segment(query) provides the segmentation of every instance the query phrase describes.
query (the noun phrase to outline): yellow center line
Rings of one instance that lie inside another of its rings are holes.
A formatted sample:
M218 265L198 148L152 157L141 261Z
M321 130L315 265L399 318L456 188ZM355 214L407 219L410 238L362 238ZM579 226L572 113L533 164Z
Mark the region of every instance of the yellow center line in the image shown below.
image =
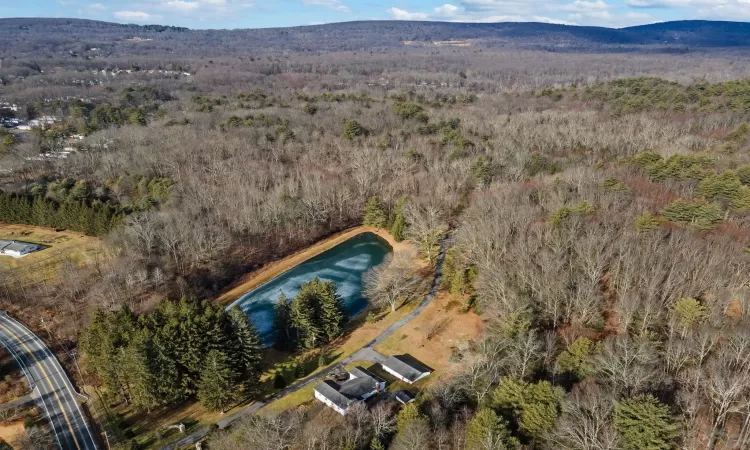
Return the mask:
M37 363L41 369L45 376L45 380L52 390L63 414L66 422L70 430L75 444L78 450L82 450L76 437L75 432L73 428L63 405L55 388L51 383L49 374L46 371L43 364L38 360L34 353L14 332L4 325L0 324L0 327L10 334L17 342L21 344Z

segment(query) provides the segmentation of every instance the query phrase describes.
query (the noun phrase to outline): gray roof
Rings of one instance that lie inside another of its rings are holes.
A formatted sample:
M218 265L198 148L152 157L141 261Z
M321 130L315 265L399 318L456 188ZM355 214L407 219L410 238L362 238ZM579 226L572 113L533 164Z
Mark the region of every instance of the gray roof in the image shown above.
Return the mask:
M341 408L346 409L352 400L351 400L339 392L340 386L332 380L324 380L313 389Z
M0 239L0 251L13 251L22 252L26 251L35 250L39 247L37 244L28 243L24 242L4 240Z
M357 378L369 377L373 379L378 382L385 382L385 380L375 374L364 368L360 366L356 366L348 372Z
M346 409L352 401L360 400L365 395L372 392L377 389L376 383L385 381L365 369L361 367L356 367L349 372L355 377L341 383L337 383L331 380L324 380L313 389L341 408Z
M422 374L431 372L428 368L424 367L412 358L405 358L399 355L397 356L393 356L387 357L384 363L382 364L408 380L413 381L417 380Z
M369 377L357 378L351 379L341 384L339 392L343 395L353 400L361 399L365 395L370 393L376 389L376 384L375 380Z

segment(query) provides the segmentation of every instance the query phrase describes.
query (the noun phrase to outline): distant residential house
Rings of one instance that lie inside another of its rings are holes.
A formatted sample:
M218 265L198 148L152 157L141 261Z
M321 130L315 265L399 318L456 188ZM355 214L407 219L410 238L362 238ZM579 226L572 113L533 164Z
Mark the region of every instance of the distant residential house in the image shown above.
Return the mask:
M4 255L19 258L27 255L30 253L40 250L42 247L36 244L17 241L0 240L0 255Z
M431 374L431 370L412 358L404 355L386 357L388 358L382 363L383 369L398 379L407 383L412 384L421 379Z
M375 395L385 390L386 381L369 371L359 366L352 369L349 373L349 379L341 383L331 380L325 380L319 384L314 389L314 394L316 398L342 415L345 415L352 404L362 401Z

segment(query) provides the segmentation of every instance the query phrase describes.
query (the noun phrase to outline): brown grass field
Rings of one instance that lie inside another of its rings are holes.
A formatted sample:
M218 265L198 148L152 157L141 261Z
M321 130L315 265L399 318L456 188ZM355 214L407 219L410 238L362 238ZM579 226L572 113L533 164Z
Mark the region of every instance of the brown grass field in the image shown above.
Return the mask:
M106 258L106 254L102 240L94 237L85 236L80 233L67 231L56 231L52 229L26 225L0 223L0 239L25 241L44 245L49 247L19 259L6 256L0 256L0 269L7 269L12 272L23 272L29 280L39 282L53 280L59 275L62 264L69 263L78 268L93 264Z
M448 293L440 292L421 314L405 325L382 343L376 347L377 351L385 355L409 354L436 371L425 379L430 382L450 374L456 365L450 361L456 349L465 348L471 341L475 341L480 337L482 326L482 318L473 312L461 312L461 302ZM429 339L428 334L436 326L440 331Z

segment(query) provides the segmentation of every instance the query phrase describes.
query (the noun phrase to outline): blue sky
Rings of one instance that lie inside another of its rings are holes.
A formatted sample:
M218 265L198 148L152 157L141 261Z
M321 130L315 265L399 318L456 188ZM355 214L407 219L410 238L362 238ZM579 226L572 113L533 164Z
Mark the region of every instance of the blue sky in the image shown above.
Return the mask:
M202 28L250 28L303 25L358 20L394 19L401 20L430 20L476 22L533 21L618 27L678 19L714 19L744 21L750 20L750 0L1 0L0 5L0 17L74 17L128 23L153 23Z

